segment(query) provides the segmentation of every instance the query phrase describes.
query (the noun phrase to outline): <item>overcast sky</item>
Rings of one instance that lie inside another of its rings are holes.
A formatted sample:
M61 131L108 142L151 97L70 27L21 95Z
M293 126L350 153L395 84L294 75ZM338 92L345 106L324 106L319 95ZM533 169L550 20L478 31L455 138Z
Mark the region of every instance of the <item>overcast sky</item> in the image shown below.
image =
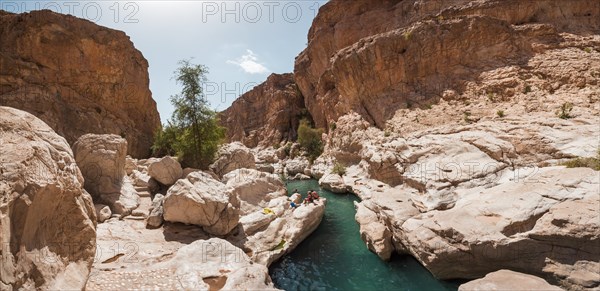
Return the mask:
M192 62L207 65L210 71L208 78L210 82L206 89L211 106L217 110L224 110L242 93L261 83L272 73L284 73L293 71L294 58L306 47L308 30L318 10L326 1L322 0L295 1L101 1L13 1L0 0L1 9L11 12L22 12L44 8L90 20L98 24L123 31L130 36L136 48L141 51L149 63L150 87L164 123L170 116L173 111L168 99L179 90L172 77L178 61L182 59L193 58Z

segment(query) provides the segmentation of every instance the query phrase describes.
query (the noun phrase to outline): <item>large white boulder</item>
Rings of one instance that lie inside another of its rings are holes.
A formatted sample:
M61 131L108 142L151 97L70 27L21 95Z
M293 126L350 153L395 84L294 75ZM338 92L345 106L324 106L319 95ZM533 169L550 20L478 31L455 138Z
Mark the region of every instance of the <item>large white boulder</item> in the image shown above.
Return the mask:
M313 204L303 205L293 209L289 204L299 196L287 197L285 186L279 176L249 169L239 169L225 175L223 179L227 186L233 188L232 192L238 197L241 203L242 215L240 219L241 231L229 235L227 239L252 251L251 259L261 264L268 265L292 250L318 227L324 214L326 202L326 198L321 198Z
M182 178L183 172L182 168L179 162L175 158L168 156L164 157L151 163L148 167L148 175L164 185L169 186L174 184L178 179Z
M309 167L309 160L304 157L298 157L294 159L287 160L285 164L285 168L288 176L294 176L297 174L304 174L306 169Z
M286 192L284 183L278 175L266 173L256 170L243 168L235 170L223 176L222 180L228 187L232 189L232 194L236 196L241 203L241 214L244 215L267 207L269 202L274 198L284 196Z
M210 165L210 169L220 177L222 177L226 174L234 170L243 168L256 169L255 158L251 151L245 146L239 142L235 142L221 146L217 154L217 159L214 163Z
M77 164L81 170L85 181L85 188L92 196L95 202L108 205L113 213L120 214L130 212L139 206L139 197L125 171L127 144L126 140L117 135L105 134L86 134L78 139L73 146L73 150Z
M87 134L80 137L73 145L73 151L78 165L85 179L85 189L95 198L103 194L119 192L120 190L123 178L126 174L125 170L127 146L127 141L118 135L106 134Z
M228 233L237 226L240 216L240 203L238 197L232 193L232 189L224 184L214 179L210 175L203 172L191 172L186 178L178 180L168 191L163 203L164 211L164 220L172 222L178 222L202 226L206 232L216 235L224 235Z
M225 240L217 238L213 238L206 240L198 240L180 248L172 258L163 263L157 264L156 268L174 270L174 277L178 278L180 284L178 288L189 290L276 290L272 284L266 266L253 263L244 251Z
M257 162L264 163L276 163L280 160L279 159L276 152L277 151L272 148L268 148L264 149L257 149L256 152L256 158Z
M29 113L8 107L0 107L0 251L2 259L0 266L0 290L39 289L61 290L68 289L83 289L87 280L96 249L96 217L92 198L83 188L84 181L68 143L64 138L56 134L49 126Z
M334 193L347 193L349 189L345 183L343 177L337 174L331 173L325 175L320 179L319 180L319 184L321 188L325 189Z
M152 201L152 203L146 222L146 228L158 228L163 224L164 220L164 209L163 205L164 199L164 195L160 194L156 194Z
M392 242L392 236L391 232L378 218L377 213L366 207L364 203L360 203L354 202L356 210L355 218L360 226L360 234L362 239L370 250L378 255L383 260L389 260L394 250Z

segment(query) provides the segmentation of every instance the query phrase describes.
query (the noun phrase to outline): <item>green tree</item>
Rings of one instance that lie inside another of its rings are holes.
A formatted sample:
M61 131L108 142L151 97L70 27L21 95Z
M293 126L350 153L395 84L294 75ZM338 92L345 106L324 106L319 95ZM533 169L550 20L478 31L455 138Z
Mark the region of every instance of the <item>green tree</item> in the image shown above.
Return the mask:
M179 68L174 72L176 83L182 85L182 90L180 94L171 96L170 100L175 109L169 122L156 137L153 149L155 153L171 154L176 153L183 165L204 169L214 160L215 154L225 135L225 129L218 124L217 115L215 111L209 108L209 104L203 91L202 83L206 81L208 70L205 66L193 64L188 60L181 60L179 64Z
M175 127L170 124L170 122L155 132L154 143L152 147L152 151L154 156L164 156L168 155L172 156L177 155L173 142L177 140L177 132Z
M298 129L298 138L297 140L300 145L307 153L308 157L311 162L313 161L321 155L323 151L323 146L322 142L321 137L323 133L323 129L316 129L311 126L310 122L306 119L301 119Z

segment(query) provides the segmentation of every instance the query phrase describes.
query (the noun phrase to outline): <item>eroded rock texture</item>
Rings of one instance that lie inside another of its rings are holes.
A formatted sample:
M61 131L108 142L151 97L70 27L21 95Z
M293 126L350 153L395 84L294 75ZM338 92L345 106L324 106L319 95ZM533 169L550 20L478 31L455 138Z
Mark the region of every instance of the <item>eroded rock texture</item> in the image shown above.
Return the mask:
M83 289L87 280L96 249L96 215L91 196L83 189L83 178L76 164L71 150L65 139L56 134L51 128L42 121L29 113L12 108L0 106L0 253L1 257L0 272L0 290L35 289Z
M420 106L434 102L443 96L446 90L461 93L470 91L469 83L478 81L487 72L500 68L521 68L524 76L529 71L528 62L538 54L560 47L565 40L563 33L586 35L590 32L597 32L600 26L600 2L587 0L569 1L468 1L464 0L446 1L417 1L331 1L321 8L309 32L308 46L296 59L294 77L305 99L305 104L319 127L324 127L350 111L356 112L371 123L382 129L398 109ZM522 80L514 80L508 88L486 88L490 93L511 95L509 88L524 86Z
M265 146L272 146L286 140L294 140L297 135L296 131L300 120L305 111L304 100L294 81L293 74L271 74L266 81L238 98L229 108L221 113L221 123L228 129L227 133L229 141L239 141L248 147Z
M40 118L71 144L85 133L107 133L120 135L128 140L128 153L136 157L149 156L154 134L160 123L159 115L149 89L148 62L133 44L125 33L99 26L91 22L70 16L45 10L19 14L14 14L0 11L0 92L0 105L18 108L31 113Z

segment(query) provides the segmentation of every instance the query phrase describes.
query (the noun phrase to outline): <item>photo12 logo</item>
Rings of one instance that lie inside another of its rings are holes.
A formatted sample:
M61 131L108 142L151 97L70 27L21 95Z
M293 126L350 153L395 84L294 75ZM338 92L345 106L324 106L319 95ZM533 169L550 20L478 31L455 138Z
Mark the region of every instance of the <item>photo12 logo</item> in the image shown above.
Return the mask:
M260 83L256 82L252 82L244 83L238 82L230 83L222 82L220 83L207 81L202 83L203 91L205 95L209 100L214 101L218 99L220 103L225 103L229 100L234 100L251 90Z
M326 1L301 1L297 2L291 1L213 1L202 2L202 23L217 21L224 23L229 22L242 23L240 22L251 23L255 23L268 21L270 23L274 23L280 21L284 21L288 23L298 23L304 15L313 18L315 17L319 9Z
M57 13L68 14L91 21L96 23L102 20L111 21L115 23L138 23L140 19L136 18L140 8L137 2L103 1L20 1L0 1L0 9L13 13L22 13L35 10L50 10Z

